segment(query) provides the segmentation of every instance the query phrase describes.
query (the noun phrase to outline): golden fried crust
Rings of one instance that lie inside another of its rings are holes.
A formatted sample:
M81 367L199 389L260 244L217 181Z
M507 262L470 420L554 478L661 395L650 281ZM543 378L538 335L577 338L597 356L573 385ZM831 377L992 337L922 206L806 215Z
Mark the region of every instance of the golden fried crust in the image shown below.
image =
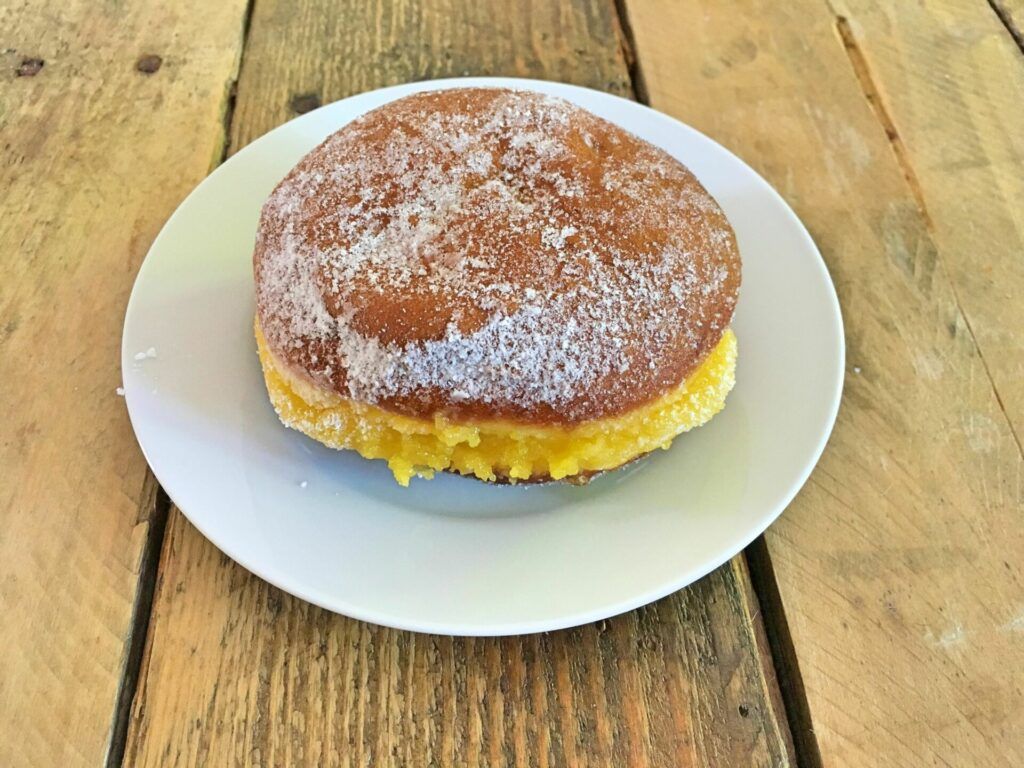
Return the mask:
M254 257L258 319L275 354L321 388L409 416L428 417L441 412L456 420L509 419L532 423L569 425L625 413L679 385L717 345L732 317L740 280L740 263L734 235L721 209L688 170L662 150L567 102L528 92L474 88L422 93L390 103L348 124L305 157L277 187L262 211Z

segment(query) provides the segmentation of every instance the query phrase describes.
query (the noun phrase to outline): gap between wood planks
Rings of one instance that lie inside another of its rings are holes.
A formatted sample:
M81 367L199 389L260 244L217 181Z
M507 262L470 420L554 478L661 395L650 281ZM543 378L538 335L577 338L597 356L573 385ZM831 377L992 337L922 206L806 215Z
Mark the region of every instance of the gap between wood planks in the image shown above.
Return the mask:
M786 719L793 742L792 746L796 764L800 768L822 768L822 756L813 731L808 701L789 627L767 546L762 534L739 556L744 557L750 577L750 583L765 632L774 674ZM636 43L625 0L613 0L620 31L622 49L635 97L640 103L650 106L649 94L636 53ZM900 165L913 176L909 164L904 160ZM923 211L924 205L918 191L914 192ZM891 134L896 135L894 127Z
M988 4L1005 28L1016 44L1021 53L1024 54L1024 35L1018 25L1018 21L1004 4L1003 0L988 0Z
M885 132L897 162L922 215L926 228L930 231L934 230L933 222L929 213L922 188L913 169L906 147L886 106L872 73L866 57L855 36L847 18L833 10L832 5L826 1L835 18L834 25L865 99ZM988 362L983 354L975 332L961 302L955 282L943 269L951 289L958 312L962 318L997 402L1020 453L1024 458L1024 446L998 390ZM996 0L988 0L991 7L1024 52L1019 33Z
M255 0L247 0L241 24L241 38L235 63L234 71L227 87L226 92L222 122L223 140L220 154L214 163L214 167L223 164L227 158L231 148L231 132L237 100L238 83L251 25Z
M627 68L632 90L637 101L645 105L650 106L649 93L639 63L636 53L635 35L630 22L626 5L626 0L613 0L614 6L614 17L618 22L620 45Z
M154 597L159 563L169 514L170 502L169 498L157 482L151 471L147 470L146 483L153 490L143 495L143 503L140 507L140 519L144 507L149 507L148 528L142 554L135 598L133 605L126 645L125 660L115 698L115 706L105 762L106 768L118 768L122 765L126 746L128 728L134 696L137 689Z
M751 543L743 553L747 563L751 584L761 615L786 718L792 738L797 768L822 768L823 764L820 749L815 736L807 697L781 596L765 539L762 534Z
M143 509L148 506L150 510L137 587L126 642L125 660L117 690L104 768L120 768L123 763L133 702L138 688L149 629L160 560L171 505L171 501L151 471L147 470L146 482L152 486L154 492L143 494L143 503L140 507L140 521L143 516ZM237 85L251 22L254 0L248 0L241 21L241 39L232 75L226 87L222 120L223 139L220 151L211 164L211 171L226 161L230 148L230 128L233 120L237 93Z

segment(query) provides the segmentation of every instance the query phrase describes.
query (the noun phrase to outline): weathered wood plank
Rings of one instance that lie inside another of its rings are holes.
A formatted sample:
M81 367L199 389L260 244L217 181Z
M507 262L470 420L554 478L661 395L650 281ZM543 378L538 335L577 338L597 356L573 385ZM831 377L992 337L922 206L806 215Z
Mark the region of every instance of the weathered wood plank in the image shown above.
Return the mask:
M387 629L339 617L284 594L226 559L177 512L170 520L152 619L151 643L138 694L126 758L128 765L326 764L331 765L601 765L785 765L784 717L771 693L774 681L763 676L763 649L752 631L757 604L744 588L747 577L741 557L691 588L639 611L577 629L531 636L495 639L430 636Z
M957 269L983 268L986 253L965 254L948 234L931 233L919 200L939 200L931 174L910 145L894 147L863 91L835 16L824 3L718 3L627 0L639 61L654 106L682 118L736 150L779 188L808 225L828 261L846 314L849 375L836 433L810 483L766 537L808 701L810 720L825 765L1018 765L1024 762L1024 709L1022 612L1024 604L1021 456L952 287L955 259L965 259ZM988 201L1005 214L1009 188L990 189L975 182L964 184L962 208L947 204L930 209L934 220L942 209L948 227L972 231L971 214ZM949 99L947 118L999 122L978 105L959 107L954 88L934 94ZM916 67L889 73L904 78L901 85L881 81L878 90L887 98L908 90L928 58L919 50ZM992 330L1018 310L991 308ZM1008 73L990 72L982 92ZM932 56L954 55L940 46ZM847 18L856 35L857 17Z
M930 6L879 3L868 0L833 0L833 5L843 19L844 41L852 60L861 62L862 88L877 93L877 109L891 125L904 162L909 165L935 241L959 302L1019 442L1024 435L1024 301L1024 197L1024 54L990 8L953 3ZM941 366L920 361L924 376L942 376Z
M371 626L322 611L273 589L220 555L174 509L164 549L141 686L135 703L127 755L131 765L319 762L347 765L503 764L532 765L784 765L789 761L786 729L742 560L725 567L695 586L650 608L599 625L527 638L465 639L416 635ZM467 72L545 76L628 93L628 79L612 4L594 0L571 5L450 2L343 4L309 0L296 4L257 2L241 73L232 136L236 148L306 107L380 85Z
M0 414L0 649L0 766L95 766L103 763L127 652L141 558L149 532L155 488L130 428L122 399L118 398L121 326L132 279L148 245L173 208L208 169L224 144L223 111L229 82L237 69L244 4L183 2L173 7L134 2L118 3L0 3L0 274Z
M452 0L373 2L367 4L351 0L336 4L307 1L294 6L275 1L268 10L257 8L250 33L250 51L241 74L236 115L231 128L232 147L241 147L297 114L327 101L403 82L469 75L511 75L544 79L561 79L624 96L632 92L624 62L618 25L612 5L604 0L578 0L574 3L534 2L523 7ZM259 93L259 98L240 98Z

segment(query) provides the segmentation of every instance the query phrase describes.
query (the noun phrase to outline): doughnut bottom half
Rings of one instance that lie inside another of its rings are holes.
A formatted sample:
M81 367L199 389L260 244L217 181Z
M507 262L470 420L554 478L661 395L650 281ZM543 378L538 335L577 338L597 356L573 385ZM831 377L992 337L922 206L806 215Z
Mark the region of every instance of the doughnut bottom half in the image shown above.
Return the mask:
M622 466L656 449L667 449L677 435L704 424L722 409L735 381L737 341L730 329L692 375L684 383L654 401L617 416L566 426L524 424L501 420L457 423L438 414L432 419L411 417L349 399L322 389L289 371L269 350L257 323L255 329L258 351L270 399L282 423L332 448L354 450L367 459L384 459L399 484L406 487L414 476L430 478L438 471L449 471L491 482L513 483L559 481L581 484L600 473Z

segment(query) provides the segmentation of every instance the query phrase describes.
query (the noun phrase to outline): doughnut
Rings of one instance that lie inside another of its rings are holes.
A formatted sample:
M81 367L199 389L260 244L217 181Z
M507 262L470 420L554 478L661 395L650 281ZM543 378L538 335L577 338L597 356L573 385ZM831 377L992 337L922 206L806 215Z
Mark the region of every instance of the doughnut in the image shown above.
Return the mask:
M253 258L256 304L255 337L269 398L283 424L333 448L354 450L367 459L384 459L400 484L445 470L492 482L582 482L671 444L677 435L704 424L723 408L734 381L738 345L730 327L740 284L740 259L734 233L720 207L689 170L666 152L566 100L524 90L463 88L419 93L386 104L352 121L317 146L278 184L261 210Z

